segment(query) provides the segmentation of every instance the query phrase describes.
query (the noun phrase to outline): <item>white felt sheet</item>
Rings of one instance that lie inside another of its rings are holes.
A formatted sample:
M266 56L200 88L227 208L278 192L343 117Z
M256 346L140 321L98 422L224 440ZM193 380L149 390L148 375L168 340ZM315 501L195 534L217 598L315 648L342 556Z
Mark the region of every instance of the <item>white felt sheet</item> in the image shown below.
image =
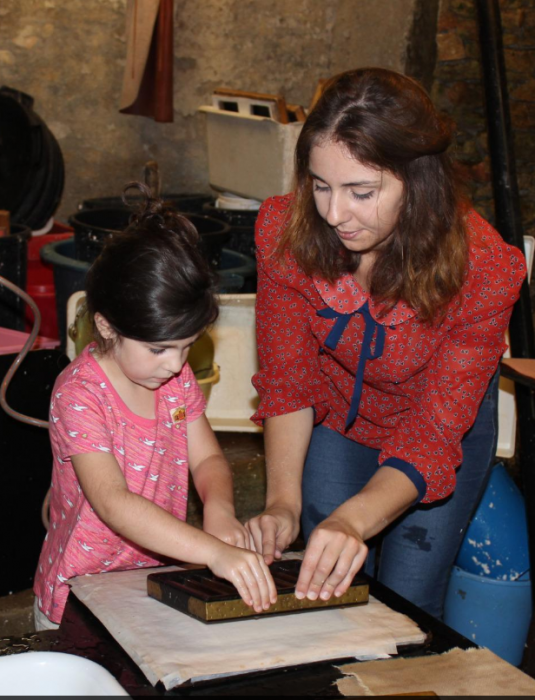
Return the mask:
M425 642L425 634L407 617L390 609L372 597L367 605L338 609L329 609L278 616L271 616L207 625L165 605L147 595L147 577L149 573L173 570L177 567L107 573L73 578L69 582L75 595L87 606L131 657L154 686L160 680L167 690L190 680L197 681L324 660L351 657L359 659L377 659L396 654L398 644L417 644Z

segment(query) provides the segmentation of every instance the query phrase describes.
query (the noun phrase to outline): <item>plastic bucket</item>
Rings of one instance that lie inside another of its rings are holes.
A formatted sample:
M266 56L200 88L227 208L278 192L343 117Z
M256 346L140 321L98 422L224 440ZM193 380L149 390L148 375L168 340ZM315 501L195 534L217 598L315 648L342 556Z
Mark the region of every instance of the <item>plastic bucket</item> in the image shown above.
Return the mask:
M240 291L244 293L252 293L256 292L257 273L255 259L242 253L225 248L224 247L221 253L219 269L220 273L240 275L244 279L244 283Z
M12 224L10 228L11 234L0 238L0 276L4 277L22 290L26 290L27 268L27 243L31 236L31 229L27 226L20 224ZM0 286L0 326L20 331L24 331L24 316L26 308L26 304L21 297L5 287Z
M76 291L82 291L85 287L85 279L91 263L75 259L75 244L73 236L67 239L57 241L41 248L41 256L44 262L50 264L53 268L55 291L55 299L59 336L63 349L66 344L67 333L66 324L66 311L68 298Z
M259 211L239 210L219 208L211 204L205 204L203 208L205 214L213 218L225 221L230 227L230 240L225 244L226 248L239 252L254 258L256 254L255 237L255 224Z
M223 294L239 293L243 291L245 280L242 275L226 271L218 271L218 293Z
M214 203L214 197L210 195L202 193L164 193L160 195L161 199L172 204L178 211L182 211L198 213L203 213L203 205ZM130 206L122 201L122 197L116 196L107 196L85 199L79 206L80 210L84 209L107 208L127 208ZM127 197L128 202L141 202L145 199L140 196L133 196L129 194Z
M100 253L107 238L127 227L133 212L130 208L117 208L95 209L82 210L68 219L74 230L76 255L77 259L88 262L93 262ZM181 212L183 216L187 217L198 231L201 240L200 245L208 260L214 267L218 267L222 248L230 236L230 227L225 222L195 213Z
M53 266L41 259L40 251L46 245L71 238L73 234L72 228L59 223L55 222L50 232L44 235L30 238L28 242L27 259L27 292L36 303L41 314L40 334L50 338L59 338L56 304ZM33 327L33 314L27 307L26 316L26 330L30 332Z
M452 570L446 596L444 614L444 622L449 626L480 646L486 647L505 660L516 666L521 663L531 620L532 606L530 581L508 581L494 579L469 573L455 566Z
M52 265L53 269L55 289L55 301L59 334L61 345L65 349L67 336L67 325L66 311L68 299L75 291L81 291L85 289L85 278L92 263L76 259L74 237L64 240L60 240L43 247L41 251L41 256L44 262ZM235 269L218 270L219 283L218 288L219 293L234 293L243 290L246 278ZM256 272L256 264L249 259L244 260L245 256L237 258L235 253L233 257L226 259L233 264L239 263L241 270L251 274L251 262Z
M524 497L502 463L498 463L493 469L487 486L475 513L468 527L456 560L455 564L468 573L504 580L527 579L530 565L529 558L527 517Z

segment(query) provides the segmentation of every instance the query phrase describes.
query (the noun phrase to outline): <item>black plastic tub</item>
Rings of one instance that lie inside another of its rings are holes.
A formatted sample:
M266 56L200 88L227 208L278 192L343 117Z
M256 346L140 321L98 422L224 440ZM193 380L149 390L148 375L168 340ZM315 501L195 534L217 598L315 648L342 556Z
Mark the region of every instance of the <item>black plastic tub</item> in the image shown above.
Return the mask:
M203 209L204 205L211 205L215 201L213 196L207 194L197 193L164 193L159 196L163 201L170 202L178 211L204 214ZM112 196L84 199L79 206L79 210L102 208L129 208L124 203L121 197ZM128 201L132 202L143 201L143 196L128 196Z
M75 239L73 237L51 243L41 248L40 254L42 260L52 266L54 277L59 336L62 348L66 347L67 331L67 303L69 298L73 293L84 290L87 273L91 266L90 262L77 260L75 254ZM218 270L220 293L238 293L243 291L246 284L256 272L256 267L253 261L230 251L224 250L222 254L227 265L227 269Z
M132 212L130 208L109 208L81 210L69 218L69 222L74 229L75 245L75 257L79 260L86 262L93 262L101 251L105 241L108 237L124 229L128 225ZM213 267L218 268L222 249L230 237L230 226L224 222L202 215L189 212L180 212L193 223L201 237L201 246L207 258Z
M232 226L254 228L258 214L258 210L225 209L217 207L212 203L205 203L203 206L203 213L213 218L222 220Z
M9 236L0 237L0 276L4 277L22 290L26 290L27 266L27 249L28 241L31 237L31 229L27 226L20 224L11 224ZM25 310L26 304L21 297L0 284L0 326L7 328L21 331L25 330Z
M256 293L257 285L257 275L256 262L254 258L234 250L223 248L221 256L219 271L228 274L236 274L243 278L244 281L239 290L240 293Z
M41 230L54 214L61 199L64 183L64 162L59 144L45 123L33 109L34 103L33 97L13 88L2 86L0 90L0 139L1 147L0 170L0 209L10 211L11 224L21 224L29 226L33 230Z
M206 203L203 207L203 212L212 218L223 221L230 226L230 237L225 247L252 257L256 257L255 234L255 225L258 214L258 210L238 210L217 208L213 203Z

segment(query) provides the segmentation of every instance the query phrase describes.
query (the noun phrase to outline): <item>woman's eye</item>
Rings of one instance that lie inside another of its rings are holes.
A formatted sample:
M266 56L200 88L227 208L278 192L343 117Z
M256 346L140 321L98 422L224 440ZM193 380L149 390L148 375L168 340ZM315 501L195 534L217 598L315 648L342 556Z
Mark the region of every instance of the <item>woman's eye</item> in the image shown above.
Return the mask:
M329 187L327 186L322 186L315 182L314 185L314 191L323 192L325 192L329 190Z
M365 200L371 198L373 195L374 191L373 190L369 192L364 194L359 194L353 191L351 191L352 196L356 199L359 200Z
M159 348L150 348L150 352L156 355L161 355L166 350Z

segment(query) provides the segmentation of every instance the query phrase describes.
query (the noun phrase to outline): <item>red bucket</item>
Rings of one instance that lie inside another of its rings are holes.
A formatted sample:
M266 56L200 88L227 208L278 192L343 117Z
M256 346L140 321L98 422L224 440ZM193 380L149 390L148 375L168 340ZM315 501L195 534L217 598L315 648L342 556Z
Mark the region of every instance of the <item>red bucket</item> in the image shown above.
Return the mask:
M59 338L56 307L53 269L52 265L41 260L40 253L42 247L60 240L67 239L73 236L73 228L55 221L51 231L44 235L32 237L28 242L27 279L27 292L35 302L41 313L41 322L39 334L46 337L55 339ZM26 316L26 330L31 331L33 324L33 314L27 307Z

